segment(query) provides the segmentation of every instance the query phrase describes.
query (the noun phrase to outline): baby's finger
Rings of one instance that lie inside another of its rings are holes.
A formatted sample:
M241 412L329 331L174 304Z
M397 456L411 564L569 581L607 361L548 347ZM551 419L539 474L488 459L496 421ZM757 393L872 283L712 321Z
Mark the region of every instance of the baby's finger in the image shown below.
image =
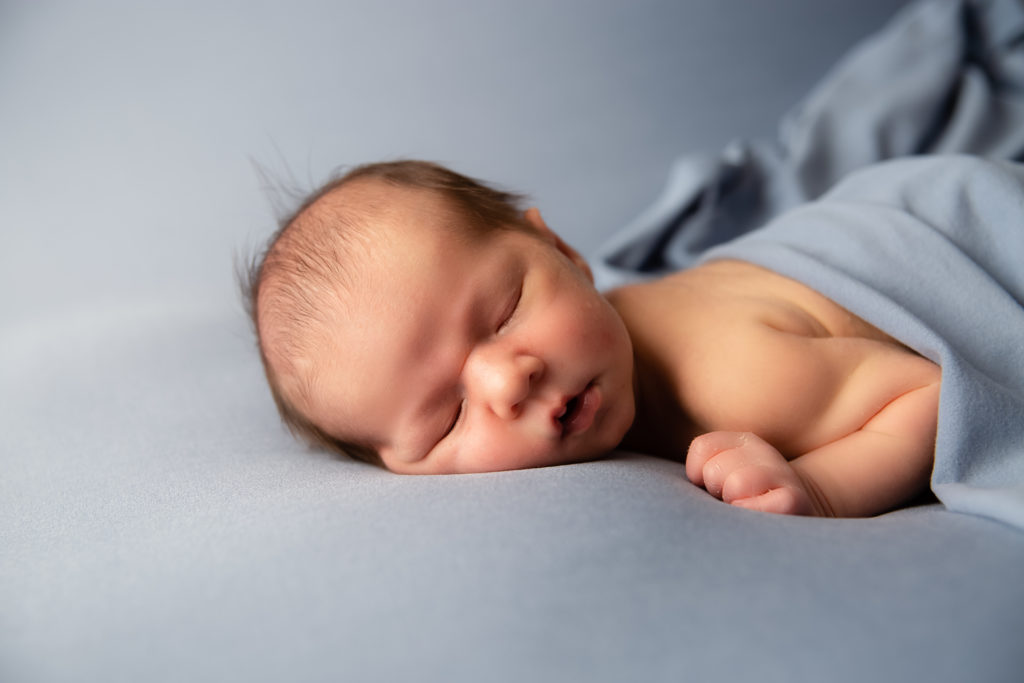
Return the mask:
M751 465L741 462L724 478L721 499L728 504L738 500L752 498L764 494L787 483L774 468L759 464Z
M718 498L722 498L727 482L740 472L757 467L754 456L746 446L740 446L718 452L705 463L701 474L704 488L712 495ZM762 488L758 493L763 492L767 488ZM740 477L741 481L746 477Z
M813 514L812 504L804 492L787 486L773 489L757 496L732 500L731 504L738 507L776 514L803 515Z
M737 432L716 431L697 436L691 443L686 457L685 466L688 479L697 486L705 486L704 473L705 466L709 460L724 451L734 449L746 443L749 439L749 434Z

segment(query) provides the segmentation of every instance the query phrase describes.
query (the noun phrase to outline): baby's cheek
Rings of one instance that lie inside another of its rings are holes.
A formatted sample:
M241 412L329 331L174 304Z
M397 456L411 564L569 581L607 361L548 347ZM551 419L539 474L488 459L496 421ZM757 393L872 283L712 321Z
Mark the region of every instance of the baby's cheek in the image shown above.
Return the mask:
M459 449L460 470L467 472L491 472L521 469L547 464L544 460L550 457L550 444L539 438L534 438L515 431L492 424L479 426L464 439Z
M608 314L600 302L588 301L581 305L568 306L565 315L561 318L562 326L561 333L567 337L585 341L590 348L611 346L615 341L616 331L610 323Z

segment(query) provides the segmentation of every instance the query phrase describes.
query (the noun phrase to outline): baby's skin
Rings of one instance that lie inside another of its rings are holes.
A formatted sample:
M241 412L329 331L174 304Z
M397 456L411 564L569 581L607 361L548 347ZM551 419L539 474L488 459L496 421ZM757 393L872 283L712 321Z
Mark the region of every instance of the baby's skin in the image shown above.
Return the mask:
M668 431L642 427L650 411L641 409L626 442L638 441L639 449L667 456L668 452L640 435L656 434L678 452L686 452L686 472L691 481L732 505L772 512L834 516L865 516L885 512L916 496L926 487L933 462L940 383L940 368L804 285L746 263L721 261L676 274L662 280L613 292L609 296L630 330L639 368L661 366L660 389L645 395L674 410L656 418L676 428Z
M769 512L831 516L867 516L890 510L912 499L926 487L933 460L940 382L940 368L811 289L745 262L717 261L654 281L599 294L584 259L548 228L537 209L525 211L523 227L470 234L450 228L460 218L433 192L367 180L346 185L321 201L374 207L374 253L339 290L312 353L297 364L307 375L294 378L296 407L328 433L374 445L387 469L406 474L444 474L508 470L594 460L617 447L684 461L688 479L731 505Z

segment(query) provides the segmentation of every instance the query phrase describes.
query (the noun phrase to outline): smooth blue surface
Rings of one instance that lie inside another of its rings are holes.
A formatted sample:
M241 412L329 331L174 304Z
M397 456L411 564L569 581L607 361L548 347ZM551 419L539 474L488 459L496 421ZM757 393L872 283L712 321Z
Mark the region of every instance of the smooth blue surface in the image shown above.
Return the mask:
M668 681L754 677L763 680L1017 681L1022 665L1024 544L1019 533L993 522L925 506L870 520L835 521L768 517L729 509L686 483L680 465L632 455L574 467L463 477L399 477L302 449L278 425L230 279L233 251L267 234L274 222L249 156L279 173L285 161L306 186L337 165L399 155L427 156L533 194L551 222L587 251L655 196L673 157L774 129L774 121L858 38L875 29L900 2L698 2L176 3L5 3L0 9L0 399L0 679L7 681L481 681Z

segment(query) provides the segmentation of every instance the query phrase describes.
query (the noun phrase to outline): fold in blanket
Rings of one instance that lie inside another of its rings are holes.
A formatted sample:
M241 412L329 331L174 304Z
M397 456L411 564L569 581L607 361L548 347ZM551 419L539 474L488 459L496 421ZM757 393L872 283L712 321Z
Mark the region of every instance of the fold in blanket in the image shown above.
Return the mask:
M689 155L677 161L664 192L654 205L606 245L593 265L601 288L675 271L712 258L741 258L804 282L942 366L943 382L932 489L947 508L994 518L1024 529L1024 167L1010 162L986 161L978 157L1020 159L1024 153L1024 7L1015 0L968 1L931 0L906 7L887 27L855 48L783 122L780 140L733 144L720 155ZM974 155L921 157L879 164L856 173L821 196L849 173L889 158L953 153Z
M784 211L816 198L850 172L876 162L907 155L963 153L1018 160L1024 156L1024 7L1019 0L930 0L909 5L878 33L861 42L783 119L777 140L736 141L720 154L690 154L676 160L662 196L646 211L607 242L593 261L599 287L606 288L691 266L704 250L757 228Z

